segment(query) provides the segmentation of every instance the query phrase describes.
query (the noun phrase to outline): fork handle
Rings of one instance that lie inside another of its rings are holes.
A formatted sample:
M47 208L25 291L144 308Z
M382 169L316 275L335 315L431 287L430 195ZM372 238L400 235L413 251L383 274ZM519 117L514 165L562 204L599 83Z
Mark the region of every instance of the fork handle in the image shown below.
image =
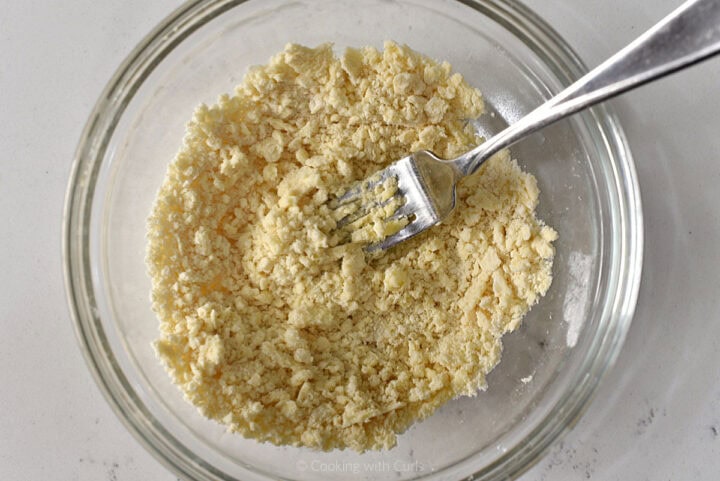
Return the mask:
M521 119L484 143L451 162L457 167L458 173L464 176L474 173L486 159L495 153L513 144L525 136L578 111L634 88L704 60L720 52L720 0L689 0L620 51Z

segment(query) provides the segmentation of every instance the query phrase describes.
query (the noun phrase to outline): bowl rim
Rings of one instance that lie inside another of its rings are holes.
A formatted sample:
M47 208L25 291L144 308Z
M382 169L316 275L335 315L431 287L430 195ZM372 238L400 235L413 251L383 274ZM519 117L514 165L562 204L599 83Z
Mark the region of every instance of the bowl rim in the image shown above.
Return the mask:
M148 452L175 474L195 479L232 479L194 454L157 422L134 391L109 349L109 344L99 317L92 279L89 243L93 195L106 149L122 115L140 86L167 54L195 31L218 16L248 0L190 0L171 13L143 38L120 65L102 92L87 121L76 150L66 193L63 215L62 252L66 296L77 340L96 384L119 419ZM576 388L565 393L526 437L529 441L510 448L495 461L467 479L516 478L537 462L553 443L572 428L587 408L601 380L617 358L631 323L639 290L643 253L643 223L639 185L630 149L617 117L607 105L602 104L587 111L598 129L613 164L614 176L622 222L617 236L620 262L614 292L608 294L612 312L608 323L591 345L594 355L586 357ZM538 45L540 50L533 50L563 83L569 84L587 71L580 58L558 33L540 17L517 0L452 0L469 7L492 19L528 45Z

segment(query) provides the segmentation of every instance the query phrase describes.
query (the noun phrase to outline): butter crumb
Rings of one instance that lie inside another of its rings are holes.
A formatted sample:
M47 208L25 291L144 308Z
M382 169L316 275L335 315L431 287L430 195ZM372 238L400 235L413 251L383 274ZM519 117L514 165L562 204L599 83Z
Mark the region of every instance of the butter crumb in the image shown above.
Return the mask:
M470 148L480 141L464 122L483 113L483 97L446 63L436 62L394 42L386 42L382 51L369 47L350 49L336 59L329 44L313 48L290 44L266 65L251 69L232 95L222 95L215 105L199 107L188 126L183 145L170 165L149 219L147 263L152 283L153 308L160 321L160 336L154 347L172 379L202 414L247 437L278 444L323 449L390 449L397 441L397 435L453 397L473 394L486 387L485 375L500 361L501 335L516 328L527 311L549 289L556 231L534 218L539 193L534 177L522 171L506 150L486 162L481 171L457 186L457 211L444 223L378 256L366 255L363 245L402 229L404 219L387 222L397 184L380 185L369 193L388 203L360 222L348 240L325 202L412 151L426 148L447 159Z

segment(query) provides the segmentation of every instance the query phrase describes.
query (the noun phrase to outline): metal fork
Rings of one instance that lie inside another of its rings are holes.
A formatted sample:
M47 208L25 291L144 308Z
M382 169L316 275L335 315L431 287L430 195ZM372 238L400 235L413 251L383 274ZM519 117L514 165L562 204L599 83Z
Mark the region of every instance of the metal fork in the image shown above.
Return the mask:
M366 251L384 250L416 235L441 222L454 208L456 203L455 186L460 179L474 173L489 157L539 129L597 103L706 59L720 52L720 0L689 0L631 43L577 81L512 125L467 153L453 160L442 160L429 151L418 151L395 162L362 183L364 187L356 186L331 202L330 208L338 209L353 203L363 204L341 219L337 224L343 226L355 221L378 205L370 205L362 192L375 185L393 178L397 179L397 190L395 195L404 197L405 201L391 216L392 220L407 218L408 223L396 233L366 247Z

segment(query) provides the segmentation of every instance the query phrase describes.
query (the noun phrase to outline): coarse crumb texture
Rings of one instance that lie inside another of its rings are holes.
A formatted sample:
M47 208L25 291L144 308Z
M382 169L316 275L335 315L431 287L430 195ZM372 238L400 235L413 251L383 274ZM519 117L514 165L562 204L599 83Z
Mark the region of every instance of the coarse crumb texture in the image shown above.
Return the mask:
M549 287L556 232L535 219L538 191L534 177L522 171L506 152L496 156L458 188L458 208L446 222L376 258L365 255L362 242L341 242L325 201L407 153L426 148L445 158L455 156L479 141L464 121L482 114L482 97L445 63L439 63L389 41L381 52L373 48L351 49L336 59L329 44L312 49L290 44L267 65L251 69L233 96L222 96L216 106L200 106L188 126L183 145L169 168L149 220L147 265L153 282L152 304L161 322L161 336L154 347L185 396L205 415L248 437L270 442L323 449L350 448L358 451L393 447L398 434L454 396L473 395L485 386L485 376L500 360L502 334L515 329L526 312Z

